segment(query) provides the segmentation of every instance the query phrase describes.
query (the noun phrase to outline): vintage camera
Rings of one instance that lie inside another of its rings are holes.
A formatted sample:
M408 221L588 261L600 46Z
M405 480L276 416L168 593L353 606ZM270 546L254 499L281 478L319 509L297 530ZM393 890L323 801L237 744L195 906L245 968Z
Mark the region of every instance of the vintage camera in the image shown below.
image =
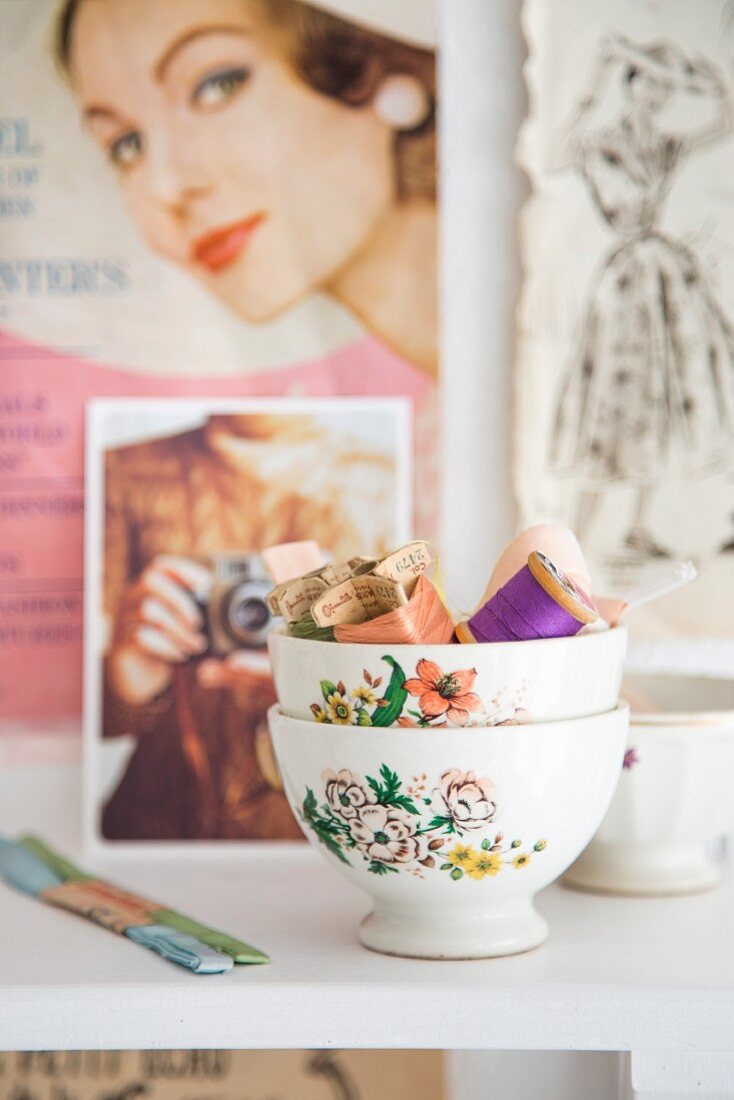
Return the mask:
M267 634L274 621L266 602L266 596L273 585L258 555L235 553L214 555L209 562L212 574L211 588L207 597L198 601L204 612L210 652L225 654L237 649L259 649L265 647Z

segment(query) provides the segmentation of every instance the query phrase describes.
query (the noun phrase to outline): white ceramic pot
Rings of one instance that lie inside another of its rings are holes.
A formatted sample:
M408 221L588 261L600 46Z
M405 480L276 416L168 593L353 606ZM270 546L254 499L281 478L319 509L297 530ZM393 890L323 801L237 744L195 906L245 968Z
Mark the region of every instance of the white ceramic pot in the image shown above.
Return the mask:
M720 882L721 870L709 853L711 842L734 830L734 800L731 793L731 777L734 773L734 680L722 680L640 676L629 679L629 697L643 703L691 708L677 712L632 713L625 764L615 796L593 841L567 873L564 881L571 886L598 892L639 896L692 893L712 888Z
M305 720L368 725L468 725L491 726L506 723L542 722L608 712L617 705L627 639L626 628L618 627L611 630L563 638L504 643L431 646L346 644L297 639L278 629L269 634L269 647L280 708L287 715ZM390 701L387 707L377 701L386 697Z
M509 955L530 949L545 941L548 926L533 907L533 896L562 873L589 840L605 812L620 774L629 712L624 706L605 714L545 724L477 729L367 729L320 724L289 718L274 706L268 714L274 747L288 800L309 841L355 885L370 895L374 909L361 924L360 939L365 946L383 953L424 958L467 958Z

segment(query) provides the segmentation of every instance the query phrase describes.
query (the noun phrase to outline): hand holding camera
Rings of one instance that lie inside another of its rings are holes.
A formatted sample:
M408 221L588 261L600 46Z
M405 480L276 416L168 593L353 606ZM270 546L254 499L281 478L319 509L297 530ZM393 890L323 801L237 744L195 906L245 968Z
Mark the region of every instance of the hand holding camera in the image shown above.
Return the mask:
M166 690L171 681L173 666L205 653L227 655L243 649L263 651L272 619L264 598L272 585L256 555L231 554L214 556L208 565L180 556L158 555L125 590L119 608L107 663L107 672L110 685L119 698L132 705L144 705ZM222 662L207 662L199 682L206 687L238 687L241 692L248 686L243 681L254 676L269 683L268 666L244 673L242 667L234 669L235 684L228 672L216 673L214 666Z
M188 558L170 555L160 555L153 559L137 578L125 588L119 606L107 663L107 674L110 685L119 698L132 705L144 705L169 687L173 666L207 650L208 642L204 632L205 620L196 595L211 585L210 573L204 566Z

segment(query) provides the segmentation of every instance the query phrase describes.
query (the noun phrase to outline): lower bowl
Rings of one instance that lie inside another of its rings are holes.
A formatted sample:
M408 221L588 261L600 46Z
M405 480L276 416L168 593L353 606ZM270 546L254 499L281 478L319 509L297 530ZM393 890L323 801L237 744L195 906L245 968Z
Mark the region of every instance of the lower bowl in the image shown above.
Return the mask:
M595 892L639 896L683 894L714 888L721 880L721 870L709 853L711 843L734 830L734 809L730 777L734 771L734 680L652 676L629 677L629 696L640 705L668 705L681 710L633 711L622 776L606 816L592 842L563 879L570 886Z
M288 800L308 840L353 883L371 896L373 910L360 925L360 940L366 947L389 954L426 958L468 958L510 955L538 946L548 936L546 923L533 907L533 895L561 875L589 841L605 812L619 777L626 740L629 709L625 705L604 714L549 723L505 727L420 729L328 726L285 716L276 705L268 712L273 743Z

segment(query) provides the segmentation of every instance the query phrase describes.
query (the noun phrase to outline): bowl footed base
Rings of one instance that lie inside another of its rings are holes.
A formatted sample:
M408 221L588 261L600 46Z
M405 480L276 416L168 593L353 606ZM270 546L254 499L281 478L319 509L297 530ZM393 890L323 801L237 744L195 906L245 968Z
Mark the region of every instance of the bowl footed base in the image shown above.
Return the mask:
M484 909L479 913L433 913L428 917L379 905L362 922L359 932L360 943L371 950L385 954L412 958L453 960L498 957L525 952L542 944L548 936L548 925L533 907L532 899L515 900L511 903L498 904L496 910Z
M590 892L631 896L663 896L702 892L715 888L721 881L721 871L708 855L705 843L632 845L603 842L594 840L566 873L561 881L564 885Z

